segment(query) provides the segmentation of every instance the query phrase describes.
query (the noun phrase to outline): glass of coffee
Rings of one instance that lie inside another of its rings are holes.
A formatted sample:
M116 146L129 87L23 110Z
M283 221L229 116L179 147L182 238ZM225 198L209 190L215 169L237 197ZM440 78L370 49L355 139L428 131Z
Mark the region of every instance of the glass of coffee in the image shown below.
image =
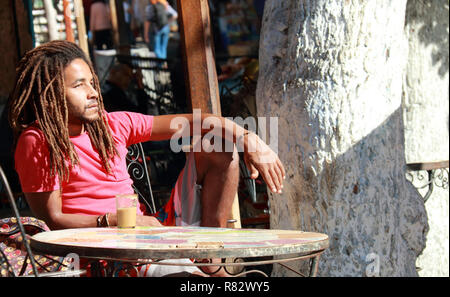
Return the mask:
M116 196L116 203L117 225L118 228L134 228L136 225L136 219L138 200L137 194L120 194Z

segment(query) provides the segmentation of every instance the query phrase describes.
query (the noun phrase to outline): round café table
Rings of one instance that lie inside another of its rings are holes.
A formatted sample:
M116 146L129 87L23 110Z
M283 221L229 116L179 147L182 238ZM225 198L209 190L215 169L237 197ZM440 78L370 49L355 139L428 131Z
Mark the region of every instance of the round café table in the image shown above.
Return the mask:
M222 261L222 263L191 263L196 266L245 266L278 263L292 270L281 263L303 259L310 259L310 276L316 276L320 256L329 245L327 234L289 230L259 229L238 229L183 226L174 227L141 227L122 229L116 227L102 228L86 228L68 229L39 233L31 237L31 247L35 252L63 256L73 252L83 258L98 259L138 263L147 263L165 265L174 265L159 263L157 259L179 259L184 258L203 259L207 258L238 259L245 258L245 261ZM272 260L254 261L250 259L257 257L266 257L273 256Z

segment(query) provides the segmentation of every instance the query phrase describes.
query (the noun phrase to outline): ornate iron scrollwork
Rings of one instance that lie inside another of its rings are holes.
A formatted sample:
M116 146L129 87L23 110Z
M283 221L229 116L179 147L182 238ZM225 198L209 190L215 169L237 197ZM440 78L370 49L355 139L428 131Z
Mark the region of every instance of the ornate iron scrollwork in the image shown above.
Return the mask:
M142 145L141 143L137 143L132 145L128 147L128 152L126 156L127 165L127 169L130 176L133 181L133 188L136 193L139 197L139 199L145 203L150 213L156 213L156 207L154 201L146 160Z
M407 168L406 177L417 189L421 189L428 188L427 192L424 196L424 203L428 200L432 193L435 185L436 186L444 189L448 189L449 168L449 161L443 161L445 162L423 163L417 163L407 164Z
M135 145L131 145L133 146L128 147L128 153L126 157L128 163L127 168L130 175L133 180L142 180L144 177L144 173L145 173L143 164L142 163L142 157L138 148L139 147Z

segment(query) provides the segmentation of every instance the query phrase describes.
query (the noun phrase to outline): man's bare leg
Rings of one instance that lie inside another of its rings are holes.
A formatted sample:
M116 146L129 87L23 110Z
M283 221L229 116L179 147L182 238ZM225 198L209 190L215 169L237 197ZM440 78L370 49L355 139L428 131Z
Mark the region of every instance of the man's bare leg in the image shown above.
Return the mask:
M197 184L202 185L201 197L202 209L202 214L201 225L212 227L227 227L227 221L230 217L232 204L236 195L239 181L239 156L237 152L230 153L226 152L213 152L209 153L201 152L196 152L195 157L197 176Z
M196 152L195 156L197 175L197 184L202 185L201 197L202 209L202 214L201 225L211 227L227 227L227 222L230 218L232 206L234 200L236 196L239 180L239 156L236 150L233 152L213 152L209 153L203 152ZM203 266L202 270L207 273L212 273L218 270L219 266ZM214 276L229 276L224 269L220 269ZM219 263L221 259L212 259L214 263Z

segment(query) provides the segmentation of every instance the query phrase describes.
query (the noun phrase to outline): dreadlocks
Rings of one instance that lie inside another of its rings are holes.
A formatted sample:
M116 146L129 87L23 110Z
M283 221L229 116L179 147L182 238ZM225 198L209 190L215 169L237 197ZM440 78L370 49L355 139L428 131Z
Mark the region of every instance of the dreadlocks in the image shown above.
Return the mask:
M9 121L14 133L14 143L16 144L21 132L36 121L48 144L50 159L51 175L58 174L60 182L69 178L69 168L79 163L79 158L69 137L68 120L68 109L65 95L64 74L64 68L70 64L74 59L81 58L87 63L94 77L94 87L98 94L99 115L102 115L104 110L98 79L93 69L92 65L83 52L76 44L66 41L51 41L27 52L16 67L16 83L9 104ZM85 123L85 127L93 144L98 151L104 167L107 172L111 171L109 160L117 153L109 127L104 117L100 116L98 120L91 123Z

